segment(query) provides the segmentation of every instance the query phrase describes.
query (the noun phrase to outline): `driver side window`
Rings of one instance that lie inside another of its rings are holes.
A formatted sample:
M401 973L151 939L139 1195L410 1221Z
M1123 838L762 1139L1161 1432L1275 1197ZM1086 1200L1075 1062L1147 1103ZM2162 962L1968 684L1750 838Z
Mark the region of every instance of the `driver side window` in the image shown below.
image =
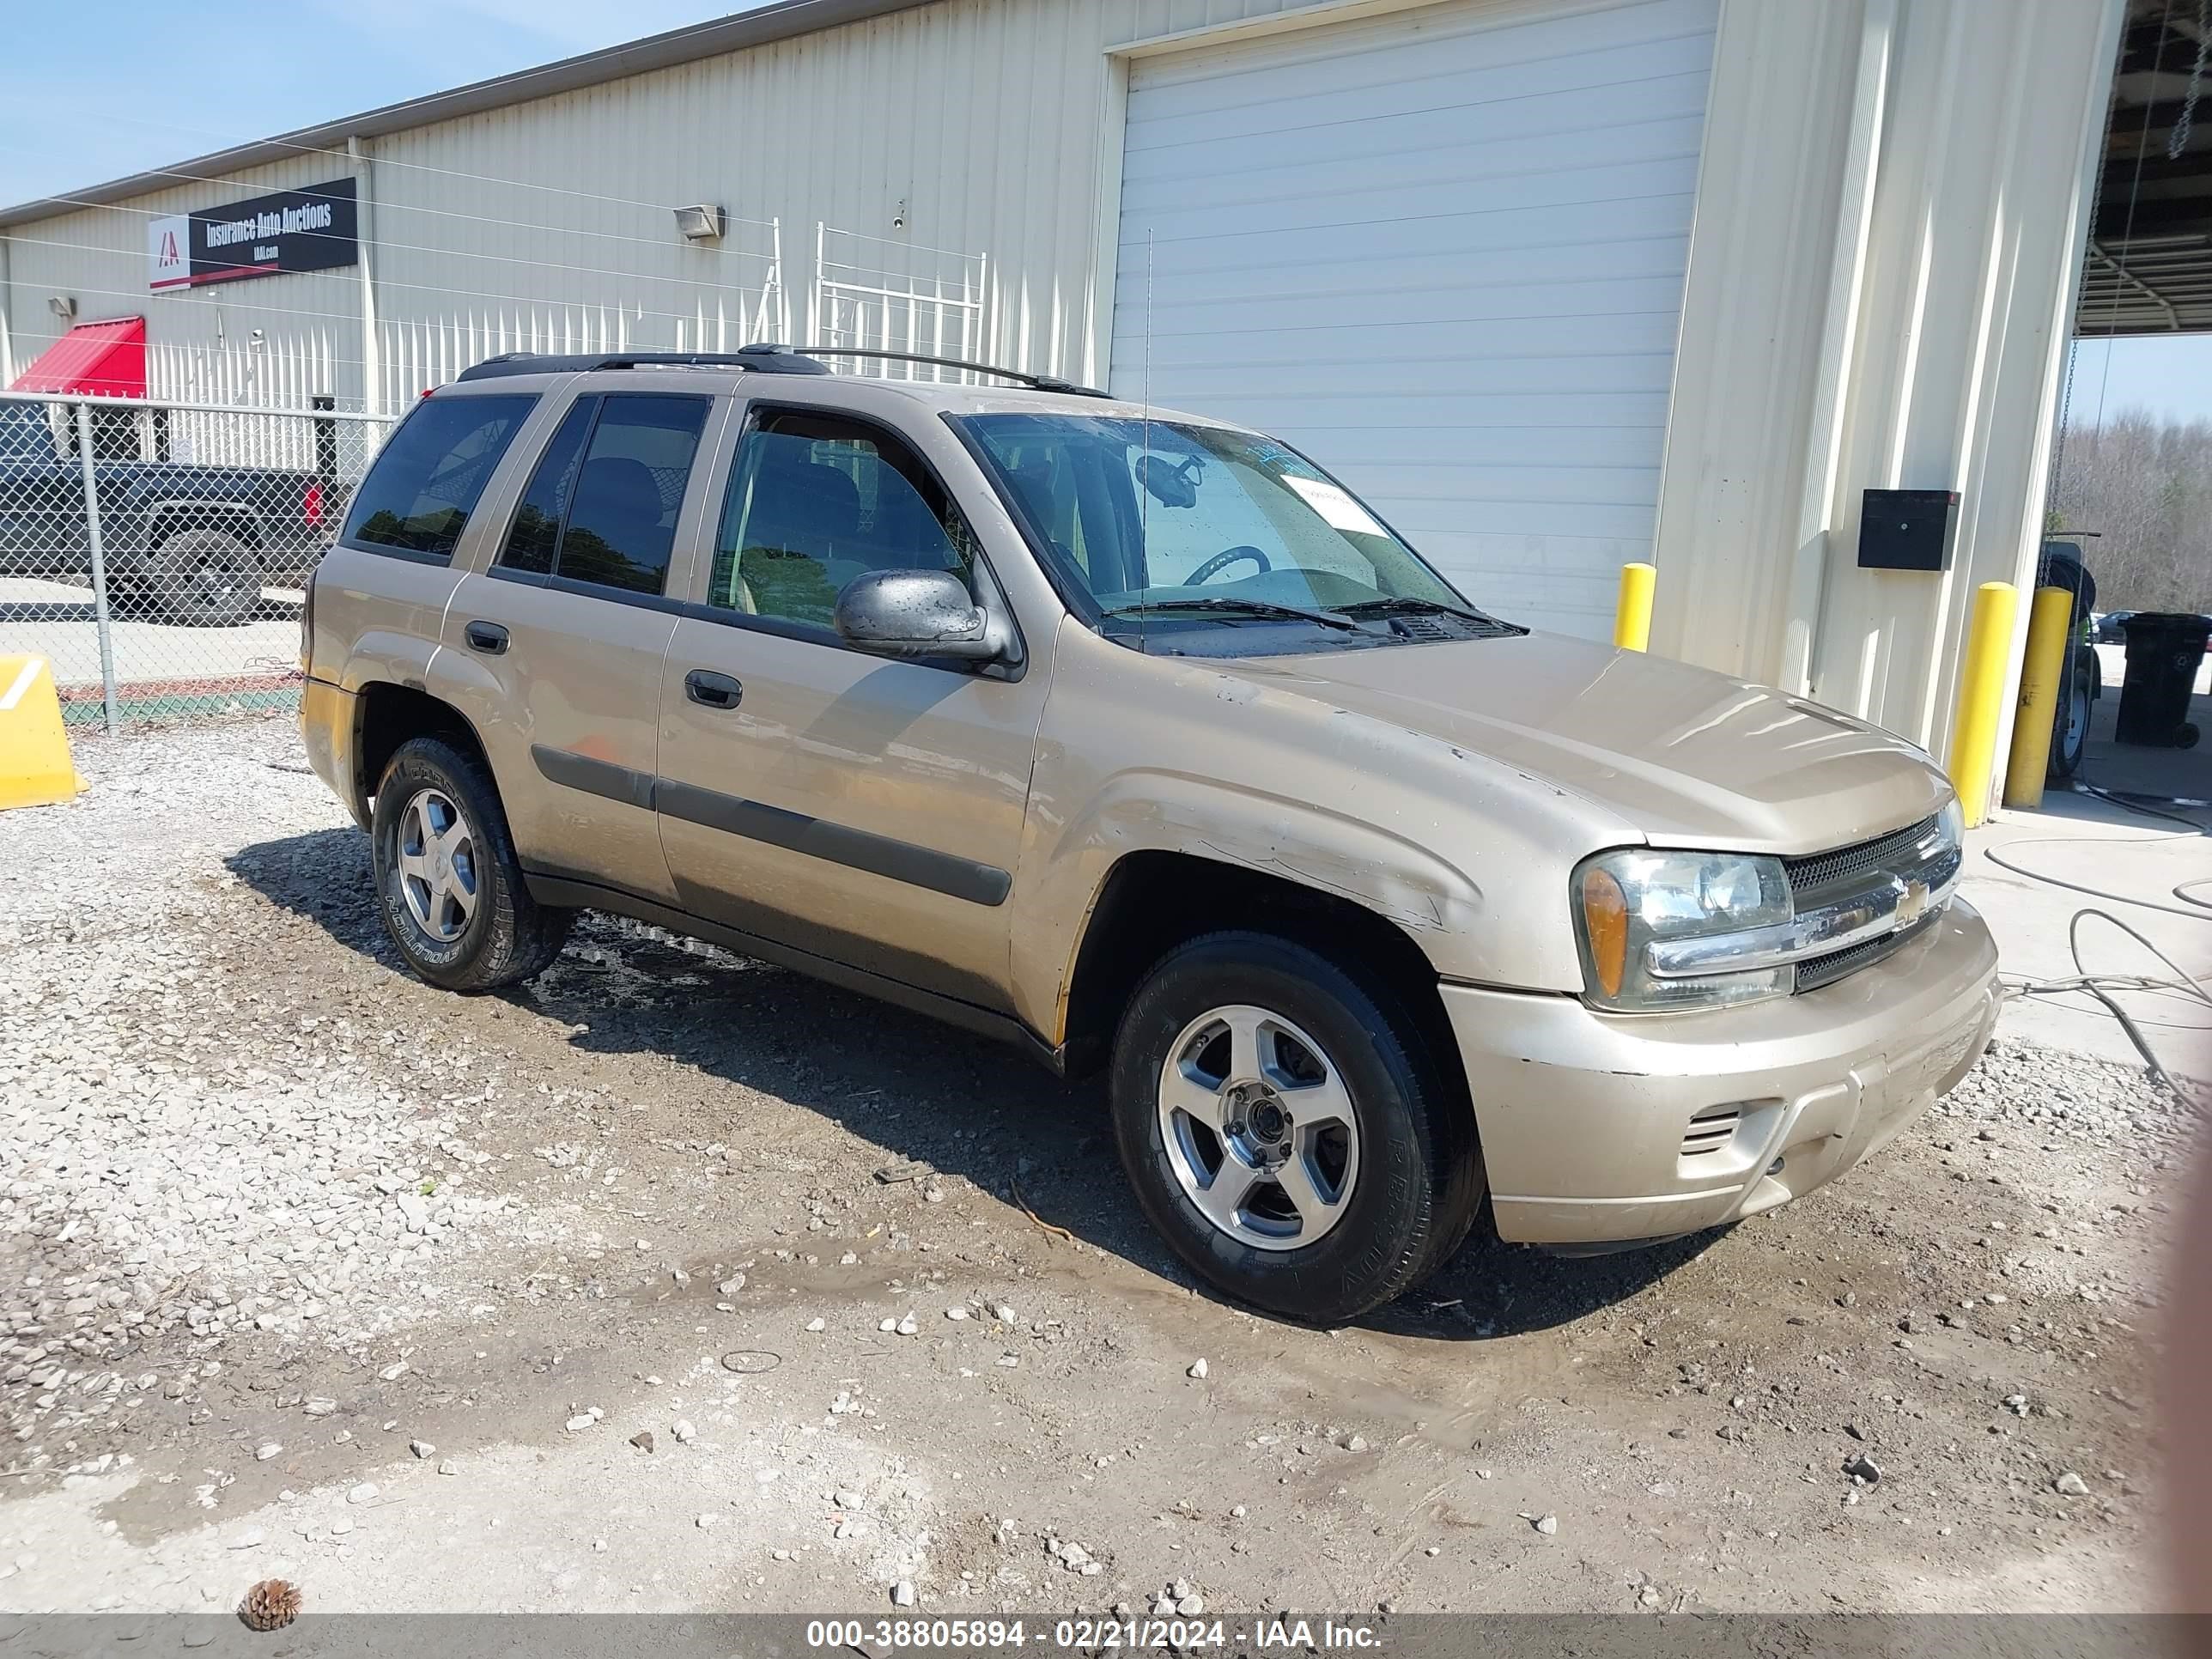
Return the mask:
M763 416L744 436L732 469L714 556L708 603L714 608L829 629L842 588L858 575L884 569L945 571L972 588L975 539L933 474L895 435L866 422L812 413L779 411Z

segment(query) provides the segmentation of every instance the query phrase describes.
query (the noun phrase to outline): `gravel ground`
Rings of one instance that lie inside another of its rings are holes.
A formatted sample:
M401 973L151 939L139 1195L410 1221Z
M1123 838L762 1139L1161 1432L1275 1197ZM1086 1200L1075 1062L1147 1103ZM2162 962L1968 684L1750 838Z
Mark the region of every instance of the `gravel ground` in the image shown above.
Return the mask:
M256 1578L292 1577L318 1609L878 1609L909 1593L922 1610L1288 1609L2136 1609L2155 1606L2146 1338L2194 1118L2134 1070L2008 1043L1894 1146L1832 1188L1724 1234L1589 1262L1478 1243L1402 1304L1334 1333L1261 1321L1197 1292L1141 1228L1114 1168L1099 1098L964 1036L649 928L589 918L555 970L512 996L459 1000L400 973L370 908L365 840L304 769L289 723L251 722L82 745L82 800L0 817L0 948L9 996L0 1032L0 1405L9 1431L0 1498L0 1607L226 1608Z

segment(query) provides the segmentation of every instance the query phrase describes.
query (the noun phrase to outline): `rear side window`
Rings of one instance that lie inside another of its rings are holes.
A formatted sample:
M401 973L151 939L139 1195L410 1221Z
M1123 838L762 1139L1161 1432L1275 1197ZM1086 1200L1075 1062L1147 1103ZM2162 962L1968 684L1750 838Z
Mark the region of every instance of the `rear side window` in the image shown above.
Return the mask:
M566 489L567 507L556 550L553 573L556 577L655 596L663 592L679 513L711 398L644 394L610 394L599 399L599 411L573 482Z
M389 548L441 561L449 559L493 471L536 401L535 396L477 396L428 399L419 404L389 439L354 497L341 540L370 549Z
M531 478L497 562L500 566L543 575L551 574L562 524L583 448L597 412L599 399L588 397L579 400L564 417Z

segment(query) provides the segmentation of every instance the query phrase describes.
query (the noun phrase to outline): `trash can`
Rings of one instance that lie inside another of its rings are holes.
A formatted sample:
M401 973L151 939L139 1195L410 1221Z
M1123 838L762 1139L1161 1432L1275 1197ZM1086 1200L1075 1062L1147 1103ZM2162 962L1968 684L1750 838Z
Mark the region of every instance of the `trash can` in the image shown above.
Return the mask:
M2125 744L2185 749L2195 746L2198 728L2186 720L2194 679L2212 635L2212 617L2185 613L2136 613L2125 620L2125 673L2116 725L2117 741Z

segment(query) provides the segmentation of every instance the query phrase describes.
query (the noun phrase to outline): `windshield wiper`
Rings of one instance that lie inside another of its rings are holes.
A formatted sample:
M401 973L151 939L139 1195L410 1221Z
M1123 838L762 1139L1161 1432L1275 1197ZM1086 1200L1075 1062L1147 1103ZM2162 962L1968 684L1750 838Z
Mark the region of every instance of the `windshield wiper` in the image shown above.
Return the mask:
M1262 600L1222 598L1200 598L1163 600L1109 608L1102 614L1109 617L1125 617L1158 612L1205 611L1225 616L1240 615L1249 617L1297 619L1344 631L1367 632L1346 616Z
M1517 627L1466 606L1410 596L1388 596L1338 607L1344 615L1358 617L1408 615L1448 615L1498 629L1520 631Z

